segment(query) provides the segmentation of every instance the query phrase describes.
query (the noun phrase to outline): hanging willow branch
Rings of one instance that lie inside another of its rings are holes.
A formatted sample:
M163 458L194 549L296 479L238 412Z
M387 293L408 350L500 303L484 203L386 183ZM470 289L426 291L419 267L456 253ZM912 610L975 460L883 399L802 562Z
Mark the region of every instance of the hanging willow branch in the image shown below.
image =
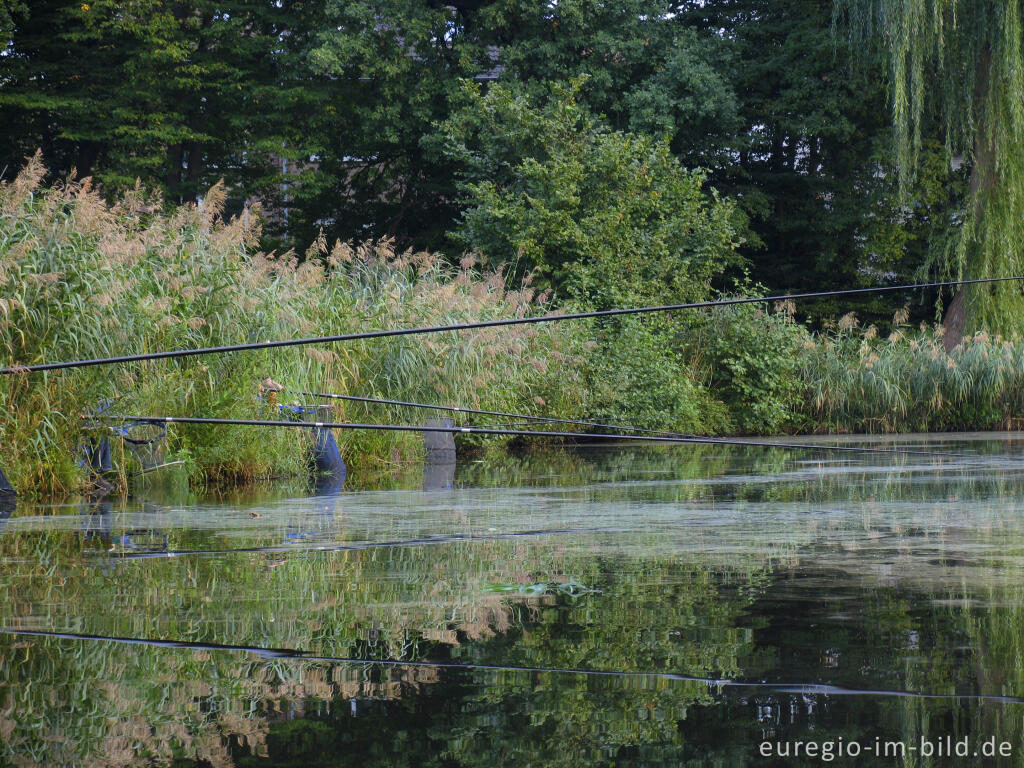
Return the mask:
M922 143L922 125L937 113L943 124L948 157L962 156L971 169L970 198L958 236L934 265L942 276L959 279L1014 272L1024 264L1024 58L1022 54L1022 0L835 0L836 22L860 39L875 38L884 42L890 57L892 105L901 190L908 195ZM955 308L963 321L951 330L956 334L985 327L1003 332L1024 330L1024 303L1019 286L973 286L958 293L945 324Z

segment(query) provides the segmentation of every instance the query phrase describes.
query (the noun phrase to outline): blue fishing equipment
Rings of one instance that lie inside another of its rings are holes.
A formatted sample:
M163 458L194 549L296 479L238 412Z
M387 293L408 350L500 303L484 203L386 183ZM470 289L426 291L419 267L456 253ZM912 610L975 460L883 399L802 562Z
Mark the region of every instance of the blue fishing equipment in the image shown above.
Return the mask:
M111 438L120 438L127 451L134 457L140 468L136 474L142 474L163 466L162 446L168 429L165 423L143 419L121 419L109 416L109 411L117 398L100 401L92 410L82 414L84 431L94 433L84 437L78 449L78 465L89 470L91 481L95 489L103 493L111 491L114 487L103 476L116 471L111 454Z
M454 490L454 478L456 465L455 461L444 463L436 463L428 461L424 466L423 491Z
M347 474L347 468L343 460L336 440L329 426L321 426L321 421L330 417L330 406L320 405L277 404L278 411L290 421L301 421L313 423L313 441L310 452L310 462L315 476L330 476L343 481Z
M110 441L108 437L98 439L90 437L83 447L84 456L79 464L89 467L94 474L100 475L114 471L111 456Z
M91 475L95 478L114 471L111 456L109 436L97 437L91 436L84 439L79 448L79 466L90 469ZM106 415L115 402L109 399L98 402L92 411L83 414L84 422L83 426L88 429L100 429L106 432L109 428L99 423Z
M16 507L16 493L13 487L9 483L1 468L0 470L0 529L2 529L2 521L11 515Z
M316 473L344 479L347 473L347 468L342 458L335 438L331 430L327 428L319 427L314 432L314 444L312 452L312 462Z
M144 421L134 421L124 425L113 428L114 433L122 439L126 447L141 467L141 471L145 472L164 465L163 456L163 446L167 431L166 423L156 423Z

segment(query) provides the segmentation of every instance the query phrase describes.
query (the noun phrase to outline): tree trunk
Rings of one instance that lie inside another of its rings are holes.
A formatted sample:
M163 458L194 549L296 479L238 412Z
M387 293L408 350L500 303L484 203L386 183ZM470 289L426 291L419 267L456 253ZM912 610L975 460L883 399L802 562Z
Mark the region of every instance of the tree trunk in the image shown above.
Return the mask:
M192 144L188 157L188 202L194 202L198 199L199 191L199 183L202 169L203 151L203 147L197 142Z
M973 214L976 226L984 214L984 193L995 187L995 147L990 139L984 117L984 100L988 89L991 60L991 51L986 48L980 58L973 97L976 120L975 146L969 186L970 192L970 203L974 208ZM959 287L948 307L943 320L944 335L943 340L946 351L950 352L962 342L968 325L967 308L967 287ZM974 279L990 276L979 273L969 262L962 279ZM974 242L965 244L969 261L979 244ZM971 286L976 290L986 290L982 287Z
M79 145L77 162L76 167L77 175L80 179L93 176L93 170L100 155L102 147L101 143L96 141L84 141Z
M950 353L962 342L965 323L965 301L964 288L960 287L946 309L943 319L943 342L946 352Z
M180 142L170 148L167 174L165 180L165 185L171 198L179 203L181 202L179 185L181 180L181 173L183 158L183 146Z

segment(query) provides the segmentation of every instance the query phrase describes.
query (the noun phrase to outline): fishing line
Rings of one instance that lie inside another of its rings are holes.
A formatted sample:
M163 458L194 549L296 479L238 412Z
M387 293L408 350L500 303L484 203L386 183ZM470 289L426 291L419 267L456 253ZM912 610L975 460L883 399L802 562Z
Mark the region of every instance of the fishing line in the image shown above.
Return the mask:
M767 689L787 693L845 696L870 696L925 699L987 701L1003 703L1024 703L1024 699L1008 696L978 694L964 695L845 688L829 684L799 683L744 682L727 678L710 678L667 672L598 670L436 661L411 661L325 656L299 650L185 641L150 639L0 627L0 634L20 635L79 641L94 641L175 649L246 652L270 659L285 659L326 663L370 665L437 669L570 675L593 677L628 678L641 678L698 683L717 688L746 688Z
M1014 276L968 280L922 283L831 291L732 299L549 315L364 332L197 348L29 365L15 365L0 369L2 375L66 369L130 362L187 357L223 353L410 335L551 322L566 320L618 316L788 300L857 295L886 292L1024 280L1024 276Z
M228 425L317 429L368 430L388 431L456 433L507 436L574 438L605 440L619 440L669 443L687 443L733 445L795 449L916 455L932 457L938 456L965 459L978 458L965 454L905 449L787 443L692 436L678 437L528 430L496 429L463 426L443 427L396 424L377 424L338 422L299 422L270 420L193 417L135 416L101 417L101 418L138 422L195 424L200 425Z

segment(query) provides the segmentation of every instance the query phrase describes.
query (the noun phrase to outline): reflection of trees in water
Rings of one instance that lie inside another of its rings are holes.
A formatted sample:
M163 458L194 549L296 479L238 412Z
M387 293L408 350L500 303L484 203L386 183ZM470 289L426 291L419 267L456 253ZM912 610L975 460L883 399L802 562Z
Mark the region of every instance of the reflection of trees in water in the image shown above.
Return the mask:
M249 765L266 753L276 765L373 765L445 764L467 765L763 765L753 748L766 734L779 739L918 739L923 735L998 735L1012 741L1020 738L1019 708L947 699L804 696L777 690L718 689L696 682L650 678L596 678L540 671L445 670L246 657L231 653L8 637L0 640L6 713L0 724L6 754L32 755L36 764L78 761L100 765L139 765L171 756L219 765ZM845 579L818 608L793 604L793 576L751 559L741 568L692 553L671 558L592 557L514 542L491 542L471 548L404 550L335 562L323 571L293 562L272 570L221 576L260 591L285 619L246 618L218 599L202 620L220 624L218 640L358 654L450 658L457 662L525 667L663 671L710 677L751 678L949 694L1019 694L1024 683L1024 593L1011 576L962 589L909 590L828 571L801 573L801 579ZM568 575L600 591L575 597L553 590L537 596L487 592L487 584L553 582ZM89 614L101 603L144 588L112 578L91 585L101 593L76 620L92 632L104 619ZM15 598L0 596L5 625L14 617L30 623L36 615L10 613L41 602L20 592L27 579L13 578ZM323 587L325 574L352 588L312 604L305 589ZM173 599L179 596L165 571L145 577ZM187 610L178 617L178 629L188 638L198 618ZM166 631L174 620L170 613L153 625ZM59 556L39 568L67 568ZM208 585L213 573L198 571L193 577ZM37 566L14 563L16 577ZM392 604L370 609L373 600Z
M341 552L256 552L143 560L111 557L125 533L169 549L276 546L297 536L344 542L344 514L290 516L223 533L159 526L159 510L137 518L119 509L84 511L77 530L26 531L10 525L0 537L0 625L301 650L332 656L408 660L429 658L520 667L673 672L706 677L743 677L943 693L1024 693L1024 589L1017 586L1024 561L1024 527L999 500L1019 495L1019 480L1010 472L891 473L864 465L797 465L787 451L711 447L682 454L678 448L514 459L489 477L481 464L460 470L460 483L572 486L572 503L715 501L715 505L649 507L678 510L676 540L657 530L554 538L472 540ZM925 733L996 734L1021 744L1020 707L940 699L805 696L778 690L713 689L701 683L653 678L597 678L548 672L444 670L252 657L241 653L0 636L0 763L22 756L31 764L139 765L176 759L243 766L266 752L275 764L458 765L763 765L752 748L767 731L786 738L918 738ZM718 521L686 517L702 507L771 517L778 502L779 530L737 525L724 545L715 547ZM596 591L574 596L550 587L570 579ZM506 503L526 520L533 495ZM793 602L822 595L818 608Z
M463 663L509 663L527 666L680 671L690 674L735 674L739 652L750 638L736 623L765 579L763 566L754 559L738 568L703 560L594 558L550 544L493 541L288 558L277 568L251 556L122 562L108 575L82 552L94 543L70 531L12 535L0 541L0 554L8 568L0 604L3 624L130 637L155 637L307 650L330 656L408 659L439 656ZM548 673L448 673L430 668L339 665L305 660L240 658L238 653L7 636L0 641L9 717L1 723L6 755L32 755L32 763L90 762L106 765L136 765L173 756L225 765L245 754L262 754L278 724L303 715L313 721L349 701L415 712L427 688L443 682L449 695L467 695L465 728L490 708L530 706L567 739L574 728L594 726L615 743L660 741L693 702L710 700L707 688L697 684L649 685L636 681L597 690L587 679ZM492 592L488 585L555 583L571 579L601 591L572 597L555 588L533 596ZM451 742L438 747L470 756L486 746L456 722L446 726L439 719L431 727L452 729ZM492 692L476 697L476 684L486 681ZM537 678L532 689L520 685L524 674Z
M733 616L725 624L747 632L734 657L746 678L831 683L898 693L909 690L938 694L940 698L893 696L821 696L776 689L714 689L692 682L635 678L597 679L521 671L472 673L472 683L447 693L446 705L418 705L411 701L383 702L363 714L380 730L376 740L406 739L410 751L363 763L374 765L416 765L416 754L437 757L422 764L476 766L561 765L755 766L767 764L755 751L761 739L874 743L876 738L918 744L921 738L970 737L973 745L992 735L1019 746L1023 707L956 697L1016 691L1024 669L1020 651L1023 613L1018 608L983 626L971 626L979 605L945 601L946 591L930 594L884 586L866 590L853 582L838 602L794 619L785 603L770 607L779 598L774 585L756 589L742 610L749 617ZM557 617L539 615L521 637L502 637L471 649L474 659L570 660L594 651L561 605L550 605ZM267 742L275 761L304 750L307 758L359 748L374 728L355 729L337 713L316 723L270 725ZM990 598L1020 606L1024 590L1006 585L992 592ZM858 622L827 619L841 604L859 612ZM949 762L912 757L906 762L888 759L885 764L935 766ZM643 632L625 632L623 646L643 643ZM621 625L608 630L606 639L623 636ZM988 651L978 642L977 631L987 635ZM320 764L347 765L342 757ZM720 645L723 657L729 657L727 640ZM707 634L715 622L698 623ZM705 633L709 648L717 644ZM708 606L696 605L697 616ZM653 624L655 634L666 626Z

